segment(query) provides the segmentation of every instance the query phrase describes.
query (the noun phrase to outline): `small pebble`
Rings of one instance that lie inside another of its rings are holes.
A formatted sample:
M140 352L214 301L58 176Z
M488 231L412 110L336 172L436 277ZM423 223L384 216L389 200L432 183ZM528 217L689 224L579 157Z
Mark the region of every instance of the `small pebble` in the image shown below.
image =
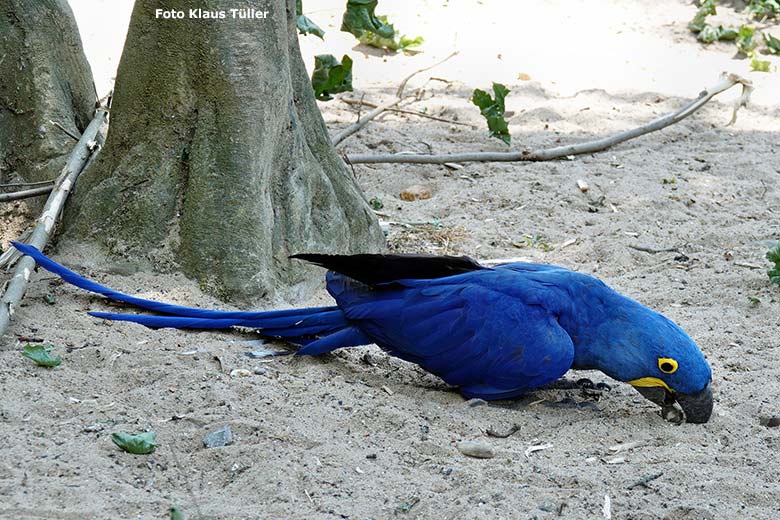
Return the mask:
M476 407L480 406L487 405L487 401L478 398L474 398L467 401L467 405L470 407Z
M479 441L460 441L457 446L458 450L466 456L485 459L494 457L495 453L492 447L487 443Z
M254 374L259 375L263 375L267 373L267 368L260 366L258 366L253 369Z
M244 377L249 376L253 373L246 369L233 369L230 373L230 377Z
M400 193L400 198L405 201L410 201L430 199L431 197L431 190L425 186L419 185L412 185L405 189Z
M780 426L780 416L762 416L758 419L761 425L767 427L772 428Z
M221 428L208 434L203 437L203 443L206 448L224 447L233 443L233 439L232 432L228 424Z

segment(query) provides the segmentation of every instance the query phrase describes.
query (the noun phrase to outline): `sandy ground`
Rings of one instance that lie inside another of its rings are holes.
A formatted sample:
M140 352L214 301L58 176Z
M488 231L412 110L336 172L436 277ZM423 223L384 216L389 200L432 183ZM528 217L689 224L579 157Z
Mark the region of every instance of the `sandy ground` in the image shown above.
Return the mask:
M311 2L312 18L329 30L334 55L348 50L356 61L357 90L345 97L378 101L390 98L399 78L460 48L462 54L412 82L410 88L424 87L421 100L408 107L476 126L463 126L395 114L387 115L344 143L341 149L351 152L502 150L504 145L488 138L468 94L496 79L510 85L511 132L518 149L575 142L635 126L674 109L716 79L720 70L742 71L757 82L755 101L729 128L729 94L679 124L605 152L568 161L531 164L471 164L453 171L441 166L359 165L354 170L368 197L383 201L382 220L394 222L388 239L395 250L466 254L481 258L523 257L595 274L614 287L675 319L699 343L713 367L717 409L708 425L673 425L662 420L656 408L622 383L599 395L559 390L538 391L516 401L474 406L431 376L370 346L316 358L251 360L244 353L258 348L251 334L153 331L131 324L107 324L89 317L84 311L108 308L100 299L65 286L44 272L36 275L12 333L46 340L65 361L53 370L38 368L18 353L24 341L8 336L0 344L0 518L165 518L169 505L177 505L190 518L486 518L604 518L605 495L609 497L613 519L770 519L780 511L780 429L760 425L761 416L780 415L780 288L768 284L764 252L780 238L780 98L776 74L749 74L727 44L701 48L684 28L694 9L683 2L532 2L526 14L505 12L508 2L427 2L431 15L417 16L395 5L397 25L429 39L425 52L413 57L364 54L335 31L335 2ZM55 257L108 286L147 297L205 307L221 306L182 276L124 275L95 270L87 257L54 249ZM160 448L148 457L123 454L109 441L112 431L157 431ZM333 100L322 107L330 128L341 128L356 118L355 108ZM0 238L7 241L23 223L20 205L0 206ZM484 461L465 457L455 447L459 441L476 439L491 444L497 455ZM225 425L232 427L233 445L204 450L202 436ZM398 193L414 183L431 188L431 199L404 203ZM486 429L507 430L515 424L520 430L506 439L487 436ZM304 56L322 51L323 44L310 38L304 42ZM330 300L323 291L304 304L325 304ZM631 247L677 250L647 254ZM578 178L591 185L587 194L576 188ZM233 369L247 369L252 375L230 377ZM563 46L558 40L569 33L578 37ZM552 446L526 455L530 445ZM609 381L599 373L585 373L596 381ZM519 71L531 75L530 82L516 79Z

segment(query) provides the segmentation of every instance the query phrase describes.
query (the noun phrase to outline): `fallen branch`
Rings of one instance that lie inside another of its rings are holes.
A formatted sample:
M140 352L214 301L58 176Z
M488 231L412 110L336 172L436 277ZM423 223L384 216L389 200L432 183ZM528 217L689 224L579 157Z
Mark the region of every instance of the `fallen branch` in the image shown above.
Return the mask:
M79 141L71 153L57 180L31 235L28 243L40 250L44 249L50 237L54 227L61 213L66 199L73 187L79 175L91 159L95 157L101 145L97 142L100 130L108 115L108 111L103 108L99 108L90 124L85 130ZM32 258L25 256L17 263L13 276L9 282L5 293L0 301L0 336L5 334L16 307L24 296L32 272L35 267L35 262Z
M676 111L656 119L648 124L593 141L530 151L526 150L518 152L481 152L429 155L405 154L384 154L380 155L362 154L350 154L345 157L351 164L390 163L440 164L452 162L531 162L546 161L602 151L618 144L651 132L657 131L676 123L691 115L715 96L738 84L742 86L742 94L734 106L731 124L736 118L737 109L745 105L753 88L751 82L736 74L723 73L716 84L700 93L698 97L692 100Z
M334 147L364 127L369 122L377 117L384 112L394 107L400 103L405 99L404 92L406 85L411 78L420 73L431 69L450 59L457 54L457 50L445 58L427 67L415 71L402 80L396 92L396 99L392 101L379 106L370 112L363 118L358 120L357 122L338 133L332 139L332 143Z
M23 199L43 195L49 193L53 190L53 185L14 192L8 193L0 193L0 202L5 202Z

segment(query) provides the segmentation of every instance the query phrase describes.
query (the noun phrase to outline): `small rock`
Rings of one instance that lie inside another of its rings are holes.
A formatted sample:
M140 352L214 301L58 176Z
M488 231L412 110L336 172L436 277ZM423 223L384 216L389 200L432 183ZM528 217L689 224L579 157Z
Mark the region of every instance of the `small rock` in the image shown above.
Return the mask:
M259 375L263 375L267 373L267 368L260 366L258 366L253 369L254 374Z
M588 183L584 180L579 178L576 182L578 189L583 193L585 193L589 191L589 187Z
M431 197L431 190L425 186L419 185L412 185L405 189L400 193L400 198L405 201L410 201L430 199Z
M676 424L680 424L684 422L684 413L679 409L673 405L671 406L664 406L661 411L661 417L665 420Z
M94 433L99 432L105 429L106 425L102 423L97 422L91 424L87 426L83 429L83 432L90 433Z
M466 456L485 459L494 457L495 453L492 447L487 443L479 441L460 441L457 446L458 450Z
M246 369L233 369L230 373L230 377L244 377L249 376L253 373Z
M487 405L487 403L484 399L474 398L467 401L467 405L470 407L477 407L485 405Z
M780 426L780 416L761 416L759 419L759 423L763 426L771 428Z
M233 439L232 432L228 424L221 428L208 434L203 437L203 443L206 448L224 447L233 443Z

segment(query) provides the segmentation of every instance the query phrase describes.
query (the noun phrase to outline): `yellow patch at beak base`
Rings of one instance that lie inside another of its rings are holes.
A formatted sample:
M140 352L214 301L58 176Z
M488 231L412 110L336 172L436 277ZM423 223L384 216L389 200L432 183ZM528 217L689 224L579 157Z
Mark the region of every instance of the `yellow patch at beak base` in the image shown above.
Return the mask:
M629 384L636 387L662 387L673 394L675 392L662 380L658 378L652 377L645 377L637 379L628 381L628 385Z

